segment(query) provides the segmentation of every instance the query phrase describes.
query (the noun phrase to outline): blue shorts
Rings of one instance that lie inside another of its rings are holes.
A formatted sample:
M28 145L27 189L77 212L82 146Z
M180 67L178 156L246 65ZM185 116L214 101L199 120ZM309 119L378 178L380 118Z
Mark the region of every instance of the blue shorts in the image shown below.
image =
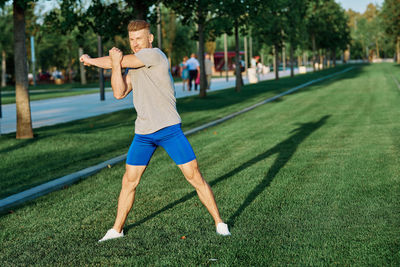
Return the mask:
M135 134L134 138L128 152L126 164L137 166L147 166L155 150L159 146L163 147L176 164L179 165L184 164L196 159L196 157L190 144L181 129L181 124L177 124L162 129L154 133L145 135Z

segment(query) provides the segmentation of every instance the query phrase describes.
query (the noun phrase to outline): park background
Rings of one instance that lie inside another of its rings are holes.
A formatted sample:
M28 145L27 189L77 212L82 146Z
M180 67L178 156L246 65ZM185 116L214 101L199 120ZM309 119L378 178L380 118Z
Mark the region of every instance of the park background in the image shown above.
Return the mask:
M1 196L6 197L125 153L132 136L135 115L128 110L58 125L33 129L30 106L35 90L45 91L39 97L48 98L87 93L83 88L94 88L102 93L107 85L107 72L81 66L78 59L80 54L101 55L115 45L128 52L126 25L132 17L152 21L155 42L168 56L172 67L179 64L183 56L196 51L202 65L204 53L216 54L230 51L229 78L235 80L235 87L220 92L206 91L203 67L199 95L177 100L178 110L182 116L184 130L189 130L308 83L306 88L215 127L201 131L190 138L205 169L205 174L232 229L233 236L227 239L217 238L191 188L184 183L164 152L158 150L144 179L133 214L128 218L127 235L123 242L94 247L94 243L112 221L124 164L115 164L77 184L4 211L0 219L1 263L6 266L23 265L238 265L398 265L400 261L399 204L399 124L398 120L400 40L399 1L389 0L367 5L364 11L346 10L333 0L263 1L259 0L239 1L81 1L65 0L48 7L49 1L1 1L2 96L4 101L16 102L17 132L0 135L0 152ZM263 65L273 72L275 79L251 85L243 84L247 74L239 69L239 54L249 67L253 56L259 55ZM305 75L293 75L301 67L309 67ZM215 78L227 75L224 63ZM287 79L279 76L286 68L291 72Z

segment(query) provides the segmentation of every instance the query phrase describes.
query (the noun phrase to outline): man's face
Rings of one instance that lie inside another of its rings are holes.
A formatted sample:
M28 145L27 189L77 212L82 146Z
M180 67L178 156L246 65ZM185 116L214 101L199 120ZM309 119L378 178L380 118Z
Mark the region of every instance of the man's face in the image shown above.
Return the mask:
M135 53L139 52L141 49L146 48L150 48L152 47L153 35L146 29L141 29L143 30L135 31L131 31L127 34L129 34L129 39L131 50Z

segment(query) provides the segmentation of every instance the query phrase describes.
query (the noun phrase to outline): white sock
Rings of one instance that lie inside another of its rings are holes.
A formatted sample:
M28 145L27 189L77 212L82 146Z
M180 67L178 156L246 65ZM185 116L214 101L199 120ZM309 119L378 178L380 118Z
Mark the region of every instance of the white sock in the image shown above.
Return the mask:
M217 234L224 236L229 236L232 234L229 232L228 225L224 223L218 223L216 229Z

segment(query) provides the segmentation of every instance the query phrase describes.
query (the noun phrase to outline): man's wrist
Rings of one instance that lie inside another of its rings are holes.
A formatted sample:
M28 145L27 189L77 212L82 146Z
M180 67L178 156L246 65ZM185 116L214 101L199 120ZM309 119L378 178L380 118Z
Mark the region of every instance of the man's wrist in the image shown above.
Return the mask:
M121 67L120 63L116 63L112 62L111 67L112 65L112 69L120 69Z

